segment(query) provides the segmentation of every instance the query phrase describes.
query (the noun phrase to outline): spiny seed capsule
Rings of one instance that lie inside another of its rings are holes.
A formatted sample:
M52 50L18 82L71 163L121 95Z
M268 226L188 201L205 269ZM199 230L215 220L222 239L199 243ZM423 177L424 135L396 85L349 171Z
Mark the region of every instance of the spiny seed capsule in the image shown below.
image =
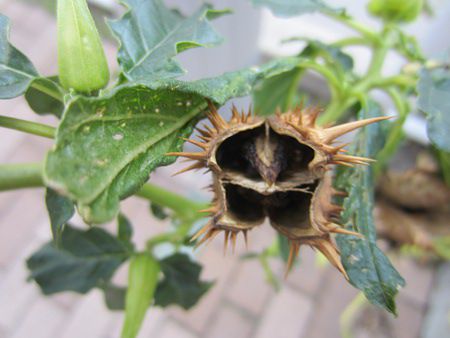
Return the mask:
M333 195L346 195L333 189L331 171L332 165L343 165L352 167L356 164L368 165L372 160L365 158L347 155L343 145L334 145L335 140L344 134L372 123L387 119L383 117L367 119L327 128L322 128L315 123L321 109L315 108L299 109L267 118L252 116L251 111L239 113L235 107L232 108L232 118L227 122L221 117L212 103L207 115L212 127L205 124L198 130L200 140L185 140L201 148L201 152L190 153L184 152L169 153L170 156L181 156L195 162L178 173L195 169L208 168L212 173L212 190L214 194L212 206L204 211L211 215L210 222L193 236L192 240L198 240L197 246L211 240L223 231L225 251L230 240L234 251L237 235L241 231L247 244L247 232L261 225L267 218L274 229L288 238L290 245L290 253L287 265L288 273L301 245L307 245L319 250L347 279L348 277L341 263L339 251L332 240L331 234L361 235L355 232L347 230L338 224L341 211L341 207L332 203Z

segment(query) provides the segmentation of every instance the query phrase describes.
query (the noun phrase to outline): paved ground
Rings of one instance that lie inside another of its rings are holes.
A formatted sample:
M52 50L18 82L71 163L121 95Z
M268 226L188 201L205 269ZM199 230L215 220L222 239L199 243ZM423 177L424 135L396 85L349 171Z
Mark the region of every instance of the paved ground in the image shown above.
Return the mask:
M217 280L217 284L192 311L186 312L176 308L166 310L152 309L146 318L140 337L179 338L196 337L219 338L223 337L288 338L329 338L340 337L339 328L340 314L358 293L333 269L317 267L313 252L308 249L301 250L302 260L277 293L265 282L262 270L257 262L240 260L238 255L245 252L241 243L235 256L222 256L221 240L198 252L199 259L204 265L204 278ZM119 338L122 314L107 312L100 293L94 292L81 296L69 293L52 297L43 297L35 285L26 281L27 274L23 260L50 237L50 230L44 206L42 189L0 193L0 338ZM42 73L51 74L56 71L55 25L49 16L41 10L23 5L15 1L0 2L0 10L13 19L12 41L27 54ZM392 328L392 338L419 338L434 278L434 270L405 259L394 258L394 263L409 283L398 298L399 316L396 320L382 318L377 322ZM23 135L17 132L2 129L0 135L0 162L7 163L39 161L52 143L48 140ZM125 211L136 225L135 236L138 241L165 229L169 225L153 220L148 214L145 201L132 198L125 202ZM154 178L157 183L189 196L200 197L197 189L200 180L206 184L207 177L185 175L174 180L170 176L174 169L158 170ZM1 101L1 114L54 124L54 119L36 117L22 100ZM255 250L270 242L274 233L268 228L250 234L250 248ZM272 261L275 270L282 274L282 265ZM383 337L364 332L357 337ZM117 280L123 279L125 272L124 268L118 273ZM370 318L378 317L372 308ZM360 316L358 320L365 323L368 319ZM108 53L113 61L114 55L111 48Z

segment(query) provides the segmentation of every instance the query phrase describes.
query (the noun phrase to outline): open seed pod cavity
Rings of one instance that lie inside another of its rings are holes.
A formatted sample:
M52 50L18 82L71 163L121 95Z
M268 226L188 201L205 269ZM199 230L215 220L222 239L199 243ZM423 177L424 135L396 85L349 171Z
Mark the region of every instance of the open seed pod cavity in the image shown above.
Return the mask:
M266 118L252 116L251 112L240 113L233 107L231 120L225 121L219 114L211 103L207 116L212 126L204 125L199 131L200 141L186 140L199 147L202 151L194 153L172 153L168 155L184 157L195 162L179 173L194 169L208 168L212 173L212 187L214 198L211 207L203 211L212 215L209 223L193 236L193 240L198 240L197 245L210 240L220 233L224 233L225 251L230 241L234 251L238 233L242 232L246 242L248 231L261 225L267 218L274 229L288 238L290 245L290 254L287 266L288 272L302 245L308 245L320 251L347 278L346 273L341 263L339 253L330 235L336 233L359 236L359 234L345 229L338 224L341 208L331 202L334 195L346 194L333 189L331 171L333 165L353 166L357 164L367 165L370 159L347 155L342 145L335 145L335 140L342 135L369 124L385 119L381 117L358 121L327 128L321 128L315 123L320 110L316 108L298 109Z

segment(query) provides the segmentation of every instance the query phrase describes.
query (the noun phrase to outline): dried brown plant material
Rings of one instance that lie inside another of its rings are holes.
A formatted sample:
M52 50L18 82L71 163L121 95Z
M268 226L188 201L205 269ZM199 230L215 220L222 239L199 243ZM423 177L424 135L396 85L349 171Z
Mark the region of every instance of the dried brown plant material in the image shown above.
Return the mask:
M427 251L432 250L433 244L431 235L426 230L427 221L423 214L411 214L400 209L385 201L377 201L374 214L377 228L377 233L381 238L385 238L403 245L406 244L415 245Z
M450 204L450 190L440 178L435 174L419 169L412 169L403 172L387 171L380 180L378 186L379 193L396 205L404 208L416 210L449 210Z
M210 222L194 236L198 246L215 238L220 232L224 233L225 251L229 242L234 250L237 235L241 232L246 240L249 231L261 225L267 217L275 229L290 240L290 253L286 271L289 271L301 245L308 245L318 250L347 278L348 277L341 263L339 252L330 235L337 233L359 236L359 234L345 229L338 224L341 207L331 202L333 196L346 194L333 189L330 170L333 165L343 165L351 167L361 164L366 165L370 163L371 159L347 155L343 145L335 145L336 139L347 133L372 123L387 119L382 117L352 122L346 124L324 128L317 125L316 120L320 112L318 108L299 109L267 118L254 117L250 111L241 113L233 106L231 120L225 121L210 103L210 110L207 115L212 127L205 124L199 131L201 141L187 140L201 149L200 152L189 153L185 152L167 154L174 156L181 156L195 162L179 173L194 169L207 168L212 172L213 182L211 187L214 194L212 206L203 212L209 213L211 217Z

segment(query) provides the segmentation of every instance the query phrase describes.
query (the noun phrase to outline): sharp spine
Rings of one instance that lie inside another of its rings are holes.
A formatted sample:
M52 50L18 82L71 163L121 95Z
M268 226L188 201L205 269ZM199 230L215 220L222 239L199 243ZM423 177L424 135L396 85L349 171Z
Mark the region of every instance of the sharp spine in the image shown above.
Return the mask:
M362 120L351 122L344 124L328 128L323 130L324 135L322 137L322 141L329 144L337 138L354 130L361 128L370 124L389 119L392 117L388 117L382 116L384 117L378 117Z

